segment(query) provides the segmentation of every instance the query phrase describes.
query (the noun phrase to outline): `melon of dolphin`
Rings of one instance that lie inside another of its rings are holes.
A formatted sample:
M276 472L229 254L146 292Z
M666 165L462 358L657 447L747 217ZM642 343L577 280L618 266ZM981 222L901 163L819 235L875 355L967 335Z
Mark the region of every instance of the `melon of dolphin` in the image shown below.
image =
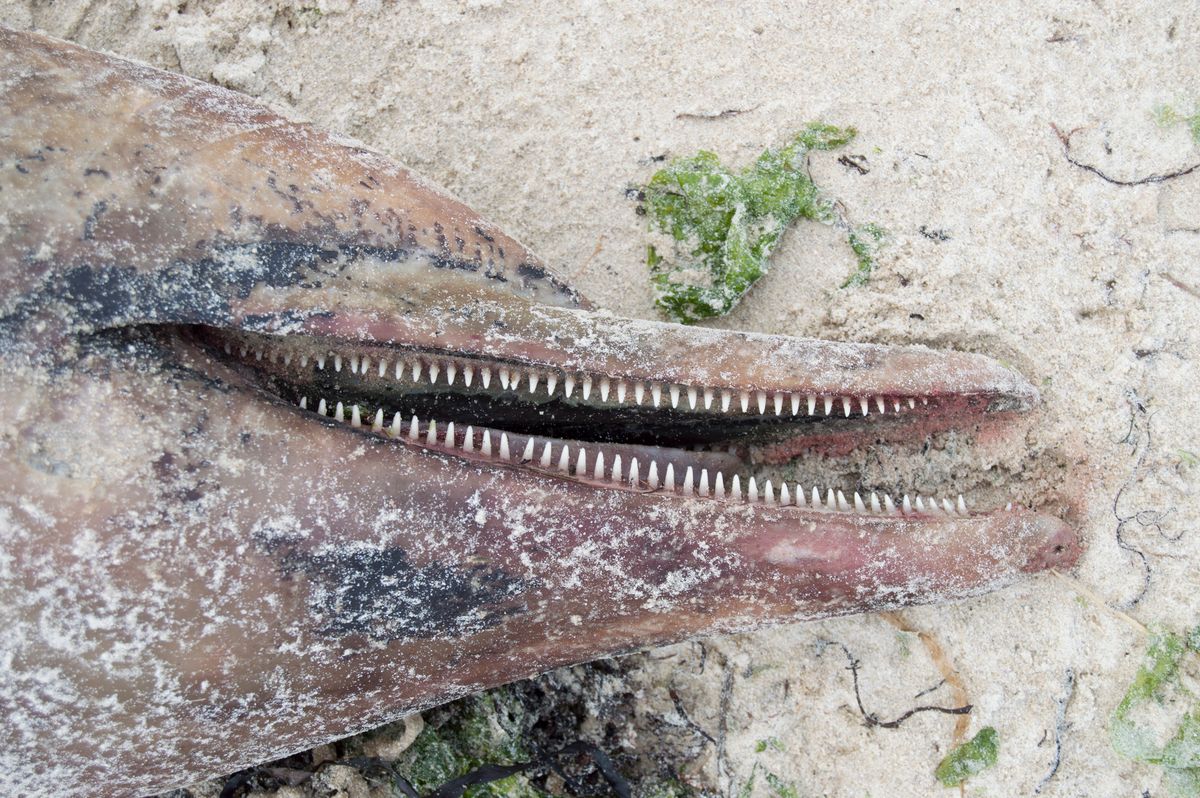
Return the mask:
M236 93L39 36L0 28L0 378L5 404L0 441L0 781L11 795L54 784L87 795L156 791L297 751L472 692L559 666L702 634L970 596L1077 557L1076 535L1056 516L770 482L754 472L747 451L792 450L833 435L869 441L916 424L973 424L988 414L1027 410L1038 398L1026 380L984 356L692 328L600 314L515 240L406 169L345 139L287 121Z

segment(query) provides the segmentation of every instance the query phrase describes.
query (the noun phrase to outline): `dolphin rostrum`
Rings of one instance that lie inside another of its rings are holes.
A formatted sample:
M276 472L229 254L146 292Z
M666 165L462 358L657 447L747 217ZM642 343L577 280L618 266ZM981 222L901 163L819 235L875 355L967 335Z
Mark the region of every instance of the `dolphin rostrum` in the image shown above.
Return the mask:
M1077 537L1058 517L1017 508L978 512L962 503L771 482L750 453L796 451L832 435L867 443L896 430L967 424L1033 406L1038 395L1021 376L980 355L806 340L625 319L599 313L520 244L411 172L351 141L287 121L233 92L44 37L0 28L0 354L5 411L0 440L0 781L9 795L61 784L73 795L156 791L311 747L465 694L568 664L702 634L970 596L1077 558Z

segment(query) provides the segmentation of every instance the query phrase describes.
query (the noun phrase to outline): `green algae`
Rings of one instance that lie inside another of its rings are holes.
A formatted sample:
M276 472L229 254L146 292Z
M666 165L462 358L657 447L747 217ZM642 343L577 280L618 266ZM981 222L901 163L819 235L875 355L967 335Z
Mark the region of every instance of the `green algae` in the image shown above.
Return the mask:
M805 167L810 152L833 150L847 145L858 133L853 127L844 128L813 122L782 147L766 149L750 166L737 173L722 164L715 153L703 150L691 157L677 159L653 175L643 192L651 226L672 237L674 251L664 254L651 244L646 254L658 307L672 319L688 324L727 314L767 271L769 258L788 227L799 218L831 224L839 221L835 203L814 184ZM885 234L876 224L851 229L847 237L859 267L843 287L865 284L874 267L874 256Z
M420 795L429 794L442 785L485 764L511 765L529 761L532 757L523 740L529 718L524 706L516 696L504 690L495 690L466 700L461 708L437 725L428 724L396 763L396 770L412 783ZM464 798L540 798L546 794L533 786L522 773L492 782L470 787L464 793Z
M938 765L934 774L940 783L947 787L958 786L971 777L986 769L995 765L998 755L998 734L993 727L988 726L980 730L972 739L953 749Z
M1161 766L1164 770L1164 780L1172 794L1181 798L1200 798L1200 703L1197 696L1179 677L1185 655L1200 653L1200 625L1185 634L1168 631L1155 631L1150 640L1141 666L1110 719L1110 743L1118 753L1136 761Z
M1180 112L1170 105L1163 104L1155 107L1152 112L1155 121L1162 127L1172 127L1181 124L1186 126L1196 144L1200 145L1200 103L1197 103L1191 115Z

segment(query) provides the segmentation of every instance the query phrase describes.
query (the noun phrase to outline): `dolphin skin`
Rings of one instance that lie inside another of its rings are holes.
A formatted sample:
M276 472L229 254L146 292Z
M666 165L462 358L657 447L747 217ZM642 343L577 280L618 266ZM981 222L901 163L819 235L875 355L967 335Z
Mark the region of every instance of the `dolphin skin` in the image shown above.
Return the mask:
M1023 378L982 355L816 341L631 320L600 313L520 244L411 172L353 142L285 120L239 94L44 37L0 28L0 379L6 403L0 443L0 781L6 793L129 794L162 790L305 749L475 691L561 666L704 634L972 596L1078 557L1077 537L1060 518L1020 508L977 511L962 503L771 482L754 464L836 438L864 443L1031 409L1038 395Z

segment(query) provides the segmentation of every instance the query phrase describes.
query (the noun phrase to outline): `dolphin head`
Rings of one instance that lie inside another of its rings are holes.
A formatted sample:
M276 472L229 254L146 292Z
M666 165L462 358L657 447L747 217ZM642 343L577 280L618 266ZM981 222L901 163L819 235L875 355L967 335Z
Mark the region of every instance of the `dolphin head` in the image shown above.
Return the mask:
M806 340L625 319L598 312L519 243L416 175L352 142L285 120L240 95L53 40L0 28L0 356L6 411L0 445L0 597L4 776L17 791L55 775L79 793L153 791L304 749L464 694L559 666L701 634L969 596L1077 557L1077 538L1058 517L1024 510L973 511L956 502L831 491L770 479L757 468L829 438L860 443L1032 408L1037 392L1010 369L979 355Z

